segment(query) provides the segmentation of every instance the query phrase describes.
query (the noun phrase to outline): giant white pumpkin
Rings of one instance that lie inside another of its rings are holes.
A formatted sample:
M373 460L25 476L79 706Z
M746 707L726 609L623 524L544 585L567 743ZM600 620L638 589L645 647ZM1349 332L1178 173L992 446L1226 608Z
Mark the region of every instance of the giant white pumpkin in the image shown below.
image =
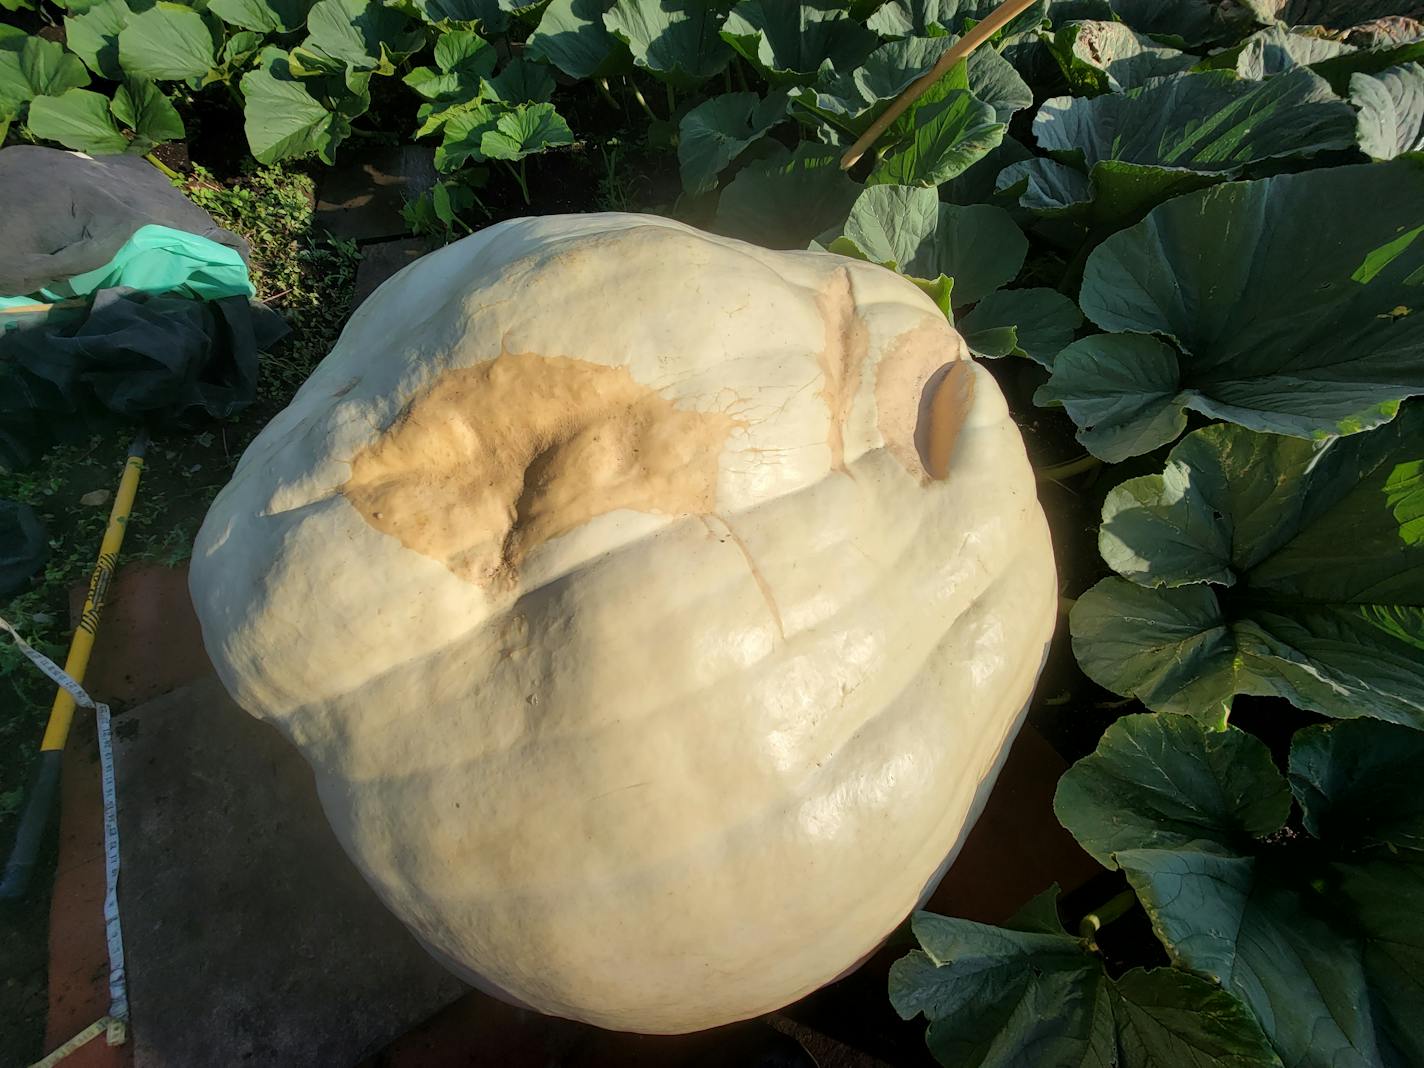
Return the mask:
M1055 620L1056 588L1049 538L1022 443L998 390L927 296L887 269L825 253L768 251L650 216L594 214L507 221L425 257L385 284L354 315L336 347L286 409L254 441L208 515L196 544L190 582L209 653L235 700L285 731L310 762L335 833L382 899L441 961L483 987L540 1010L617 1029L671 1034L766 1013L834 979L872 950L940 878L982 805L1030 695Z

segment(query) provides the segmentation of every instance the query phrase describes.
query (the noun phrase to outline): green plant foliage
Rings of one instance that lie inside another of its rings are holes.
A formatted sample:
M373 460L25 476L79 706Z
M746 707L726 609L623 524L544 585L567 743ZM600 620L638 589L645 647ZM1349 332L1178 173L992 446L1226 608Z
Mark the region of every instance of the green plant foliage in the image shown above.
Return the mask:
M551 99L555 90L555 81L548 68L542 65L514 58L499 75L489 79L485 86L485 94L488 98L512 105L527 103L545 103Z
M632 63L627 50L618 39L605 25L602 19L610 0L553 0L545 9L538 25L527 41L525 55L553 65L571 77L584 79L604 76L618 72Z
M871 173L868 183L934 186L958 176L1000 144L1007 126L997 121L993 108L977 99L969 90L953 90L938 102L917 108L903 139L891 145Z
M302 46L302 57L314 56L321 69L339 69L343 64L350 69L390 75L400 60L421 46L423 37L397 9L385 6L377 0L319 0L312 7L307 19L308 35Z
M732 93L712 98L689 110L679 124L678 159L684 188L692 195L707 192L716 187L720 174L753 143L786 117L788 102L786 93L774 92L763 100L753 93Z
M1424 318L1412 314L1424 265L1423 228L1406 225L1424 210L1424 170L1412 156L1379 165L1335 168L1228 185L1180 197L1154 210L1146 221L1105 241L1088 257L1080 302L1086 315L1100 327L1124 333L1084 338L1061 353L1039 403L1062 403L1079 427L1079 439L1096 455L1114 462L1170 442L1185 428L1185 408L1264 431L1308 437L1354 433L1390 420L1402 399L1424 391L1424 361L1419 357Z
M474 106L453 111L442 125L443 139L435 154L436 169L442 172L452 172L471 162L479 162L485 159L481 147L485 134L497 129L497 120L504 110L496 105L480 104Z
M1371 716L1424 727L1424 678L1417 669L1424 642L1424 412L1416 404L1380 430L1319 445L1220 423L1195 432L1174 449L1164 474L1132 479L1108 494L1099 544L1104 558L1123 578L1107 578L1079 598L1070 618L1075 652L1087 675L1116 692L1138 696L1149 708L1213 717L1239 693L1282 697L1300 707L1337 717Z
M312 4L309 0L210 0L206 8L231 26L263 33L278 33L295 31L305 24Z
M499 115L492 130L484 132L481 139L481 152L486 158L508 161L519 161L532 154L554 147L568 145L573 142L572 131L551 104L541 103L520 106Z
M1026 1064L1063 1066L1145 1068L1160 1065L1195 1064L1255 1068L1280 1065L1255 1019L1238 998L1195 975L1173 969L1133 969L1115 980L1108 977L1102 961L1083 940L1064 933L1054 910L1055 887L1036 899L1003 928L921 912L914 915L911 925L921 948L893 964L889 982L891 1003L904 1019L922 1013L931 1021L925 1040L940 1063L957 1068Z
M1324 60L1355 52L1355 48L1343 42L1291 30L1277 23L1254 34L1237 49L1229 50L1204 61L1203 66L1227 65L1234 57L1234 69L1240 77L1257 80L1302 66L1312 66Z
M1416 62L1391 68L1376 75L1356 73L1350 79L1351 102L1359 109L1358 141L1362 151L1376 159L1391 159L1403 153L1424 150L1424 67Z
M478 99L483 91L483 80L493 72L497 62L497 52L485 39L469 30L450 30L439 35L434 48L435 67L421 66L413 67L402 80L425 99L446 104Z
M1068 345L1083 321L1082 314L1072 300L1053 289L1036 287L1021 289L1000 289L987 294L958 321L957 326L972 351L984 357L1023 356L1051 369L1058 352Z
M715 0L689 0L675 4L660 0L617 0L603 18L606 29L627 46L636 66L680 88L692 88L722 71L733 54L719 33L725 12Z
M1018 275L1028 249L1028 242L1004 210L988 205L962 206L940 203L933 190L895 186L869 186L856 198L844 225L842 236L831 249L879 263L917 280L931 282L945 276L953 281L953 304L959 306L976 302Z
M287 158L314 154L327 163L333 163L336 148L351 132L349 115L314 97L305 84L291 77L285 65L278 59L242 76L241 87L245 100L245 130L250 147L259 162L268 163Z
M1344 1064L1416 1064L1424 1049L1417 1027L1418 989L1413 978L1424 970L1424 948L1416 913L1424 903L1424 852L1419 851L1420 793L1414 788L1424 736L1408 728L1374 721L1349 721L1300 731L1291 743L1289 788L1304 811L1307 835L1272 844L1287 819L1286 779L1270 764L1263 748L1229 727L1223 735L1182 717L1127 716L1109 728L1095 753L1073 766L1061 782L1054 808L1067 828L1106 863L1124 870L1175 965L1214 980L1250 1006L1285 1065L1311 1067ZM1339 818L1385 802L1391 807L1362 829ZM1138 811L1108 783L1154 786L1154 797L1137 794ZM1227 754L1237 750L1248 755L1251 784Z
M729 14L721 30L721 37L775 85L804 85L825 76L827 72L853 70L860 65L879 43L877 35L855 20L835 0L805 0L796 4L773 0L740 0Z
M981 21L999 5L999 0L888 0L866 20L869 27L885 37L933 36L939 34L962 34L969 24ZM1048 0L1039 0L1010 22L1001 33L1006 37L1035 30L1046 18L1049 5Z
M83 65L75 56L66 54L62 46L38 37L26 37L20 47L0 49L0 122L7 122L21 117L30 101L37 97L57 95L88 84L90 79Z
M714 222L716 230L773 248L805 248L811 239L840 224L862 187L851 181L839 167L839 154L804 142L793 152L779 151L742 169L722 192Z
M1164 77L1187 70L1196 64L1198 58L1180 50L1163 45L1117 21L1087 20L1069 23L1058 29L1049 46L1074 92L1092 95L1140 87L1153 78Z
M188 7L161 0L148 9L130 16L118 34L119 65L126 74L156 80L203 79L216 63L216 42L212 28L200 13Z
M28 124L35 136L60 143L66 147L100 155L124 153L130 145L111 117L110 100L99 93L76 88L59 95L38 98L31 106Z
M119 52L119 35L133 15L124 0L102 0L88 8L81 14L67 14L64 20L67 48L78 56L97 75L113 80L119 80L123 74Z

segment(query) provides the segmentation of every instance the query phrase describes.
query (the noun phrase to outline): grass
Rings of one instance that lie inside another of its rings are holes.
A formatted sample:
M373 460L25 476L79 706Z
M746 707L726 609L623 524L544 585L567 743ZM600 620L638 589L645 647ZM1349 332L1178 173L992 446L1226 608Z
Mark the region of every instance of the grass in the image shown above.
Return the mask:
M186 560L200 521L250 439L287 401L331 347L346 317L359 257L355 245L312 232L314 180L298 165L252 169L233 182L221 185L200 169L183 183L184 191L223 225L250 241L252 278L259 297L284 316L292 333L263 359L257 404L239 417L197 432L167 433L157 427L121 556L124 563L147 561L173 565ZM41 650L62 663L69 635L69 589L87 581L108 516L112 496L97 504L81 504L84 494L115 489L134 428L126 428L50 449L29 471L0 472L0 497L31 503L44 521L49 536L49 559L28 589L0 604L0 613ZM26 1064L40 1057L45 1013L48 909L55 851L51 841L25 901L0 909L0 941L9 965L0 979L0 1064ZM7 640L0 642L0 852L8 855L54 690Z

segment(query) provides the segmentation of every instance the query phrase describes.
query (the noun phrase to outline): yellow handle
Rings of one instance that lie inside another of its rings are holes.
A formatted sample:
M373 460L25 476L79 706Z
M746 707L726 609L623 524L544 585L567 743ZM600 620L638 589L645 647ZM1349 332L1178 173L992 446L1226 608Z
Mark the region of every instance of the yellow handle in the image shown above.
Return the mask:
M78 683L82 684L93 647L103 606L115 569L141 475L147 435L140 434L131 446L101 545L98 560L90 581L80 621L72 639L64 667L65 672ZM58 688L41 745L41 751L60 750L64 748L72 722L75 705L73 698L63 689Z

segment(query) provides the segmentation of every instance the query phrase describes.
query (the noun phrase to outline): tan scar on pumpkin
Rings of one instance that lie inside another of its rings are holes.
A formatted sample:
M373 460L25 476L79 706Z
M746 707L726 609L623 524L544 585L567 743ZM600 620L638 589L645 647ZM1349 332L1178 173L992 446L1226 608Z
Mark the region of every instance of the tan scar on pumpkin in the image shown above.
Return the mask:
M868 354L869 342L868 331L858 312L852 290L850 272L842 267L835 271L828 282L816 296L816 303L824 324L825 342L817 357L824 381L820 393L827 406L829 415L827 442L831 455L831 470L846 472L844 443L845 427L861 383L862 368Z
M715 509L719 454L737 421L729 414L682 411L655 390L635 381L627 369L561 357L504 353L494 359L447 373L408 404L393 426L352 459L350 478L340 490L370 525L412 549L442 562L456 575L490 589L509 590L516 584L521 564L536 547L600 515L620 509L670 515L709 513Z
M878 425L888 450L908 472L926 482L946 479L960 432L974 401L974 373L961 340L945 323L928 321L897 336L877 366L875 389Z

